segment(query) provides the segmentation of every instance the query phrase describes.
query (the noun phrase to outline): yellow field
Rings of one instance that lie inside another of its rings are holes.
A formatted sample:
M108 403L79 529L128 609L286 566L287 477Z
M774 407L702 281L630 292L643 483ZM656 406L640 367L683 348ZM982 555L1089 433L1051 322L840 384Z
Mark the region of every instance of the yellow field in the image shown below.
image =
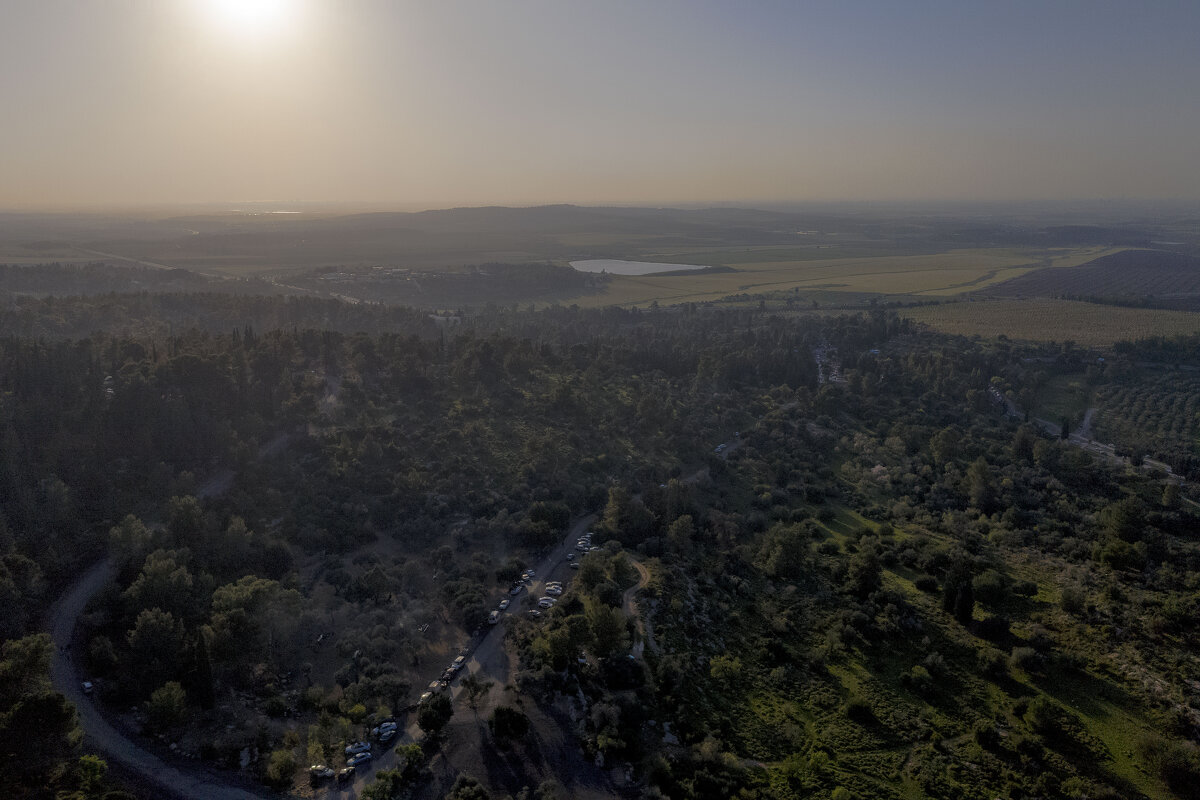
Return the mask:
M1173 336L1200 332L1200 313L1115 307L1081 302L1047 299L960 302L899 310L900 315L952 334L994 337L1002 334L1014 339L1061 342L1071 340L1082 345L1105 346L1121 340L1135 340L1157 335Z
M645 305L655 300L662 304L716 300L735 294L799 289L939 296L947 296L977 290L1045 266L1074 266L1119 249L1093 247L1036 252L1013 249L963 249L938 254L778 261L748 261L727 263L737 272L648 277L616 276L603 293L578 300L581 305ZM730 251L721 251L719 261L726 262Z

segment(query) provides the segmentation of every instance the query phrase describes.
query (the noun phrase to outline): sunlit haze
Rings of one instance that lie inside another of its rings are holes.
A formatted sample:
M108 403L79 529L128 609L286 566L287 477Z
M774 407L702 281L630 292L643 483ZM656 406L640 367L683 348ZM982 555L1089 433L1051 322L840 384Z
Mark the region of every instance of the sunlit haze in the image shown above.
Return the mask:
M0 0L0 208L258 200L342 201L425 206L562 202L682 203L881 199L1195 198L1200 192L1200 106L1193 99L1200 80L1200 4L1193 2L807 2L492 0L409 2L405 0Z

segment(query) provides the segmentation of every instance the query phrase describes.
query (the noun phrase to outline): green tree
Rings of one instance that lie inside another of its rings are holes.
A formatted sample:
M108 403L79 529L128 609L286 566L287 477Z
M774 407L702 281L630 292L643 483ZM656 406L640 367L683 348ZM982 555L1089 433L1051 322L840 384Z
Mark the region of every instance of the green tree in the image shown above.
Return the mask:
M124 593L124 597L131 611L135 613L143 609L157 608L172 614L178 619L185 621L194 616L197 609L194 580L187 567L177 560L178 554L173 551L157 550L147 556L141 572L133 583Z
M462 679L460 683L466 694L467 698L467 704L473 711L477 712L480 701L485 697L494 685L494 681L483 681L476 675L472 673Z
M986 460L981 456L972 463L967 472L968 493L970 504L984 513L988 513L992 510L995 495L991 470Z
M517 709L506 705L497 706L488 722L489 728L498 742L505 742L524 737L529 730L530 724L528 717Z
M444 800L490 800L490 795L480 783L474 778L464 774L459 774Z
M155 608L142 610L128 634L132 670L141 685L160 685L177 674L183 636L183 626L171 613Z
M154 730L163 731L173 728L181 723L187 710L186 694L180 683L171 681L152 692L146 706L147 713L150 725Z
M451 700L445 693L437 692L418 707L417 722L419 727L428 735L432 737L438 736L452 717L453 711Z
M278 788L284 788L289 786L293 783L298 764L291 748L281 748L273 751L270 755L265 774L265 779L267 783Z
M586 615L591 634L591 651L597 658L604 658L629 648L628 633L623 612L619 609L610 608L600 603L593 602L588 605Z
M850 592L861 599L865 599L873 593L879 590L882 585L882 569L877 552L877 548L872 544L862 544L859 550L850 560L847 572L846 586Z

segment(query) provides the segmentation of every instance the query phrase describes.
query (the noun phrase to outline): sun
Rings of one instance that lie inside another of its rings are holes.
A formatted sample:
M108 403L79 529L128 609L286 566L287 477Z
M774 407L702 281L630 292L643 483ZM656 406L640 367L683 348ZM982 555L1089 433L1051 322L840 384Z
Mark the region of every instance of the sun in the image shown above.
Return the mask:
M299 12L297 0L203 0L206 12L213 22L231 34L249 39L260 40L281 34L296 25Z

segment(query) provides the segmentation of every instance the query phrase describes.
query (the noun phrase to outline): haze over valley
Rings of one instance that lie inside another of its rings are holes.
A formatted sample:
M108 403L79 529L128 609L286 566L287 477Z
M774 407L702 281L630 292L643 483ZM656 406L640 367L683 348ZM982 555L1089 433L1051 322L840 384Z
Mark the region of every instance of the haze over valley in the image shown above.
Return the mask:
M684 2L317 0L0 0L0 736L0 795L25 800L574 800L1038 800L1188 800L1200 796L1200 138L1196 3Z

